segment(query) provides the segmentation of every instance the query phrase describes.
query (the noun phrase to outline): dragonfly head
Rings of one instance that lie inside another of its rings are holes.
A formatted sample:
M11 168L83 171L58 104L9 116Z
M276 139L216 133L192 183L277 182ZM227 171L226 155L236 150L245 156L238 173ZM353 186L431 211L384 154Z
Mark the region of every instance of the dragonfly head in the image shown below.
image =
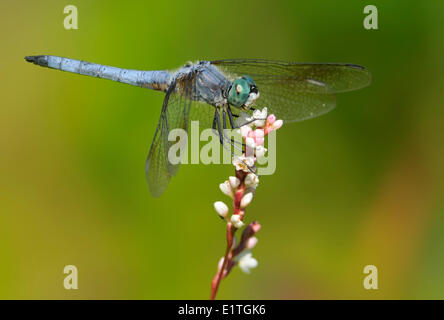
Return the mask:
M244 109L249 109L253 105L255 101L259 96L259 92L257 87L255 83L251 77L247 76L244 76L235 80L234 80L229 91L228 102L232 105Z

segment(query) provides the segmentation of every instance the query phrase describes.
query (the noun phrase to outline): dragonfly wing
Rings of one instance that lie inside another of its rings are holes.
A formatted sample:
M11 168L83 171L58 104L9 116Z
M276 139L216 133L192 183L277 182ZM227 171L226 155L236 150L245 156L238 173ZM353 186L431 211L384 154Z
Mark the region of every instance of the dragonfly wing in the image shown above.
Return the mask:
M146 176L151 194L156 197L160 196L166 189L172 176L176 175L179 167L179 163L172 163L169 159L169 151L171 146L179 141L169 141L169 135L171 130L176 129L181 129L188 133L189 116L191 104L191 96L194 84L192 77L188 79L180 81L180 83L176 82L170 85L165 96L159 121L150 149L146 163Z
M331 63L325 64L295 63L265 60L237 59L233 60L224 60L212 61L211 63L220 69L231 80L241 76L248 75L252 77L258 86L260 97L256 103L258 107L267 107L270 113L274 113L278 117L290 122L306 120L323 114L334 108L336 102L335 93L356 90L366 86L371 82L371 76L368 70L361 66L349 64L335 64Z
M146 164L146 176L150 192L155 197L159 197L166 189L171 177L167 164L167 158L165 154L165 146L167 142L165 140L168 136L167 127L164 114L162 112L161 118L156 129L155 135L152 142Z
M316 117L326 113L333 109L336 104L336 96L332 93L315 93L308 91L296 91L294 88L294 81L280 81L276 80L270 81L257 82L260 96L256 103L257 108L267 107L269 114L273 113L278 119L282 119L287 122L292 122L301 121Z
M169 158L169 150L174 144L179 143L178 139L169 141L168 137L172 129L182 129L188 136L190 125L192 120L199 121L199 127L204 128L210 128L213 120L214 112L213 107L201 102L193 101L196 89L195 84L195 75L191 73L176 80L168 89L164 100L161 114L146 163L146 176L151 194L156 197L160 196L166 189L172 176L176 175L178 171L180 163L172 163ZM187 148L186 144L181 148ZM175 159L180 155L176 154Z
M159 197L166 189L171 177L171 174L168 169L167 156L169 127L168 126L167 110L171 94L174 90L175 84L172 84L167 91L164 100L160 117L149 152L146 162L146 166L145 171L149 189L151 193L154 197Z

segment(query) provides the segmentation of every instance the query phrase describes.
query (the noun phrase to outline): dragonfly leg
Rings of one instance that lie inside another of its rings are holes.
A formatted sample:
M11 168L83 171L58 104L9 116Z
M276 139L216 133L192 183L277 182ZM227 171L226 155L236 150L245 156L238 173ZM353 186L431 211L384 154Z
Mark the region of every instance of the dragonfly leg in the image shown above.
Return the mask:
M226 116L226 112L224 107L222 110L223 128L223 135L224 139L229 140L231 145L232 146L239 151L244 152L245 144L238 141L235 141L233 138L229 137L225 134L227 127Z
M253 119L246 122L241 125L236 125L234 122L234 121L233 117L239 117L239 115L237 115L233 114L229 105L227 107L227 111L231 127L234 129L239 128L245 125L247 125L257 120L266 120L266 118L253 118ZM257 109L251 108L249 109L254 110L256 110Z
M228 148L225 144L225 142L227 142L232 146L238 150L242 152L244 151L238 146L234 144L236 143L240 143L228 137L225 134L224 130L227 129L226 127L225 110L223 110L223 121L222 119L223 124L221 124L220 114L218 109L216 109L214 118L213 123L213 130L216 131L219 136L220 143L221 143L224 148L228 150L227 148ZM233 156L234 154L230 148L229 152L230 151Z
M216 109L215 107L215 114L214 116L212 128L215 133L219 136L220 143L223 145L223 136L221 133L220 122L220 118L217 107Z
M233 145L233 141L232 138L230 142L226 141L229 139L224 135L221 121L218 109L216 109L216 110L213 122L213 130L216 130L215 126L217 126L217 133L218 131L220 141L222 145L226 150L230 152L232 156L237 158L251 171L249 172L255 173L255 169L247 164L236 155L234 154L232 150L231 151L231 146L236 147L238 146ZM225 143L225 142L229 143L230 147L228 147ZM225 112L223 112L223 115L225 115ZM226 126L226 120L224 123L225 123ZM239 147L238 150L240 150Z
M257 120L264 120L265 122L266 118L254 118L238 126L235 127L238 128L239 128L245 125L247 125Z
M229 105L227 107L227 112L230 123L230 124L233 129L238 128L235 124L234 121L233 116L234 116ZM237 117L239 116L237 115L236 115Z
M227 105L227 112L231 128L234 129L240 128L236 126L234 122L233 116L237 116L238 118L238 115L233 115L233 114L229 105ZM243 151L245 151L245 143L240 143L236 141L238 144L242 144ZM234 143L233 139L231 137L231 141Z

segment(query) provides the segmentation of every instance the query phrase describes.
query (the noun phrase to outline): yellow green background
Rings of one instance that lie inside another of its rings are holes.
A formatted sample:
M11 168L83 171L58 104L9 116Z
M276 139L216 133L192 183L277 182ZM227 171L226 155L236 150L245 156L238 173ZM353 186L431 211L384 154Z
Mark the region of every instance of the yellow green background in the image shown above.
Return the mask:
M364 30L363 25L365 1L135 1L2 1L0 5L0 92L0 298L9 299L208 299L211 281L225 246L224 226L212 207L215 200L227 200L217 186L234 172L231 165L184 165L163 196L156 200L149 194L144 173L145 161L159 115L163 94L117 83L40 68L25 62L24 55L50 54L133 69L174 69L191 60L230 58L260 58L307 62L350 62L366 66L373 74L373 84L366 89L338 96L338 107L327 115L309 121L282 126L277 135L277 170L274 175L262 177L253 203L248 207L246 221L259 220L262 226L254 253L260 264L249 276L236 269L222 282L218 297L228 299L329 299L444 298L444 46L443 35L444 3L439 1L371 1L379 9L379 30ZM68 291L63 288L63 268L70 263L79 269L79 289ZM363 266L371 264L379 268L379 290L363 289ZM70 3L78 6L79 30L65 30L63 8Z

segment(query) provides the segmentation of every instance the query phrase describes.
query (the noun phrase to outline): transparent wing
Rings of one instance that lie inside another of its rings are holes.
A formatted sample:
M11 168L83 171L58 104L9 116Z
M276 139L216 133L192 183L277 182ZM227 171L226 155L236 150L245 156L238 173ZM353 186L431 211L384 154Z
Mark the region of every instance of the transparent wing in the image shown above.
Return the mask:
M260 108L266 107L278 117L288 122L300 121L322 115L335 107L336 102L335 93L360 89L368 85L371 81L371 76L368 70L361 66L349 64L334 64L330 63L324 64L295 63L276 61L241 59L212 61L211 63L220 69L231 80L241 76L248 75L252 77L258 86L260 96L255 105Z
M172 176L176 174L180 164L173 164L169 161L168 156L169 149L176 141L169 141L168 136L171 129L182 129L188 132L188 124L189 110L191 102L192 81L182 81L182 86L177 84L177 82L170 85L165 96L160 117L150 149L146 163L146 176L151 194L156 197L160 196L166 189Z
M191 121L195 120L199 121L199 127L209 127L212 122L214 111L213 107L203 103L199 103L192 100L195 89L194 75L190 73L183 78L179 79L169 87L164 100L160 117L146 162L146 176L150 192L154 197L158 197L165 191L172 176L176 175L179 168L179 164L174 164L169 161L168 154L171 146L179 141L169 141L168 136L171 130L176 129L183 129L188 134Z
M150 149L148 157L146 163L146 167L145 171L149 189L151 193L154 197L158 197L165 191L168 184L170 180L171 176L167 166L167 158L165 154L165 146L167 142L163 140L168 136L167 129L165 125L165 121L162 116L157 127Z
M173 95L175 83L174 85L173 83L167 91L163 104L161 114L149 152L146 162L146 166L145 171L149 189L151 193L154 197L159 197L166 189L172 175L168 168L168 148L169 144L168 139L169 128L168 113L167 111L168 107L173 108L178 105L177 100L177 96Z

